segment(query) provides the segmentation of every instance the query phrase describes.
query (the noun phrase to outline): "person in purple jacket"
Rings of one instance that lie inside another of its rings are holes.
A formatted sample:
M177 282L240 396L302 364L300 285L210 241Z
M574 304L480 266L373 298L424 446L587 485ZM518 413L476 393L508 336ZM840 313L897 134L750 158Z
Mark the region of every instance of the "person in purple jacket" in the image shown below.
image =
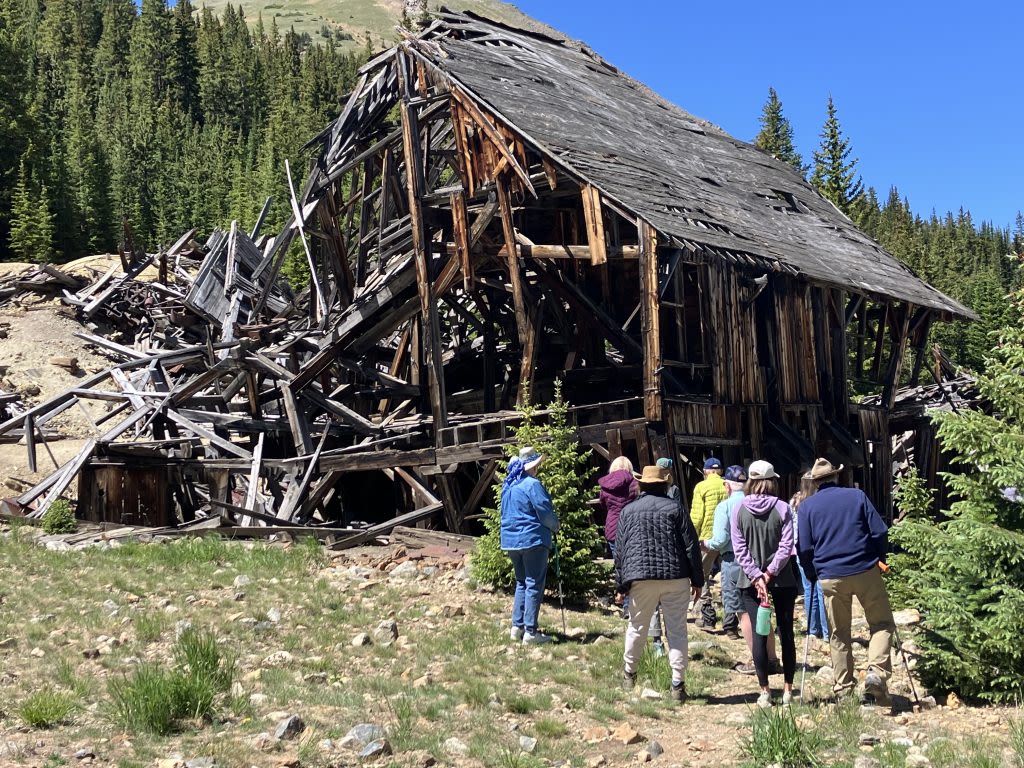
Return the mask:
M784 681L782 704L787 707L792 701L792 687L796 666L796 654L794 632L794 616L799 580L794 563L795 537L792 512L788 504L779 498L778 475L768 461L753 461L747 471L746 495L737 507L731 521L731 538L736 561L741 568L735 579L741 595L741 603L754 627L760 602L769 602L773 605L782 658ZM772 705L769 678L771 667L768 654L768 637L754 633L752 652L758 681L762 690L757 705L766 709Z
M878 564L886 557L888 528L864 492L858 489L841 487L836 483L844 466L835 467L827 459L819 458L804 478L811 481L817 490L800 504L798 555L808 580L820 584L831 629L830 639L834 693L841 698L853 692L856 686L851 640L852 602L855 596L860 603L869 628L868 667L864 682L863 698L864 702L886 706L892 703L886 687L892 672L891 648L895 624L884 582Z
M609 468L609 473L598 480L599 490L599 506L605 514L604 531L613 559L615 554L615 543L619 518L622 509L639 495L639 488L632 464L626 456L620 456L612 461Z

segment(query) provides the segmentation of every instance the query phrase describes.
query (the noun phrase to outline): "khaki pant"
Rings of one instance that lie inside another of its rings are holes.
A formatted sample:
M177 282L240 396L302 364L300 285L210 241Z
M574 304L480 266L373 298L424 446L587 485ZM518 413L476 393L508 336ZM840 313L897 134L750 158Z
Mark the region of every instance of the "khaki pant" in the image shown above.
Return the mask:
M683 680L688 661L688 641L686 616L690 600L690 579L677 579L673 580L645 580L632 583L629 594L629 622L626 633L624 655L625 671L635 673L646 644L650 623L660 602L663 615L663 631L668 650L668 659L674 683Z
M870 633L868 652L868 670L877 673L884 681L889 679L892 672L891 649L895 625L891 608L881 573L876 566L861 573L843 577L819 580L823 595L828 621L831 628L830 643L835 692L840 693L854 688L856 684L854 673L854 659L851 646L852 600L856 596L863 609Z

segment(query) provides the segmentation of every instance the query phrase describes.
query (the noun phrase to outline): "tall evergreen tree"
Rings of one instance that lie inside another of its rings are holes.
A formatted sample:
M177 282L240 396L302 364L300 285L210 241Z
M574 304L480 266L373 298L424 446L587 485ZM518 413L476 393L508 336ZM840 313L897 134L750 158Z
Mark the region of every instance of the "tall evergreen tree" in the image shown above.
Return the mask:
M822 128L820 148L814 152L814 165L811 181L812 185L841 211L852 218L856 218L857 208L863 193L863 184L856 170L857 158L849 159L852 152L849 139L844 136L837 116L837 110L830 94L827 105L827 118Z
M763 107L760 119L761 130L753 141L755 145L774 157L793 166L801 175L805 175L808 169L804 164L802 158L795 148L793 141L793 131L790 121L782 114L782 104L774 88L770 86L768 100Z
M38 180L33 162L33 149L31 143L20 161L17 184L13 192L10 234L10 248L16 258L22 261L42 263L51 260L53 255L54 219L50 207L46 185Z

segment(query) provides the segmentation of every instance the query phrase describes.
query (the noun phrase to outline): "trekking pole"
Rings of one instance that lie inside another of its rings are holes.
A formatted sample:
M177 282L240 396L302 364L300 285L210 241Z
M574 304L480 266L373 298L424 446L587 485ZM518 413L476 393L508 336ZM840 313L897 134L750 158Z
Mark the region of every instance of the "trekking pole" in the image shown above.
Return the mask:
M920 708L920 701L918 697L909 665L899 631L894 619L893 624L893 633L897 648L899 654L910 685L915 704ZM886 563L880 560L878 566L883 575L889 573L891 569Z
M567 629L564 602L564 597L561 574L560 565L559 548L557 539L554 540L555 560L555 568L558 587L558 592L563 629L563 636L567 635Z
M809 648L811 634L810 630L809 621L808 622L808 630L805 637L805 642L803 659L800 688L800 703L804 704L804 690L807 668L808 664Z

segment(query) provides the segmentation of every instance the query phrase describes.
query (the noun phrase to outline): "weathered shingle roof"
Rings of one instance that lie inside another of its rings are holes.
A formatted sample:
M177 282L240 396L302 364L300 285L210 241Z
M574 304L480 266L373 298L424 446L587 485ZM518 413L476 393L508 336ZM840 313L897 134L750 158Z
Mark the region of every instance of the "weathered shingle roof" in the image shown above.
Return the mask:
M918 278L910 269L861 232L788 165L671 104L578 44L510 28L466 14L443 14L442 23L425 36L440 47L426 46L436 64L533 142L558 158L569 170L600 188L603 194L645 219L666 236L724 251L746 253L813 281L871 294L879 294L968 318L974 313Z

